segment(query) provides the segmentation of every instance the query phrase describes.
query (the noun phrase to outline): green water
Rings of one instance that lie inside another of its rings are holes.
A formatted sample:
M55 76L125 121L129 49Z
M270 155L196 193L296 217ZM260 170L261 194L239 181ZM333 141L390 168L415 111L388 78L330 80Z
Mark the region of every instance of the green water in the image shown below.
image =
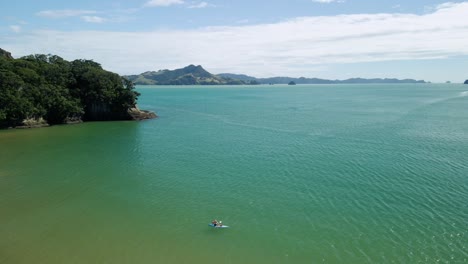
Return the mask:
M154 110L160 115L159 119L140 122L101 122L36 129L0 131L0 263L438 263L468 263L468 85L344 85L159 88L138 88L141 93L140 108ZM214 218L221 219L230 229L212 229L206 225Z

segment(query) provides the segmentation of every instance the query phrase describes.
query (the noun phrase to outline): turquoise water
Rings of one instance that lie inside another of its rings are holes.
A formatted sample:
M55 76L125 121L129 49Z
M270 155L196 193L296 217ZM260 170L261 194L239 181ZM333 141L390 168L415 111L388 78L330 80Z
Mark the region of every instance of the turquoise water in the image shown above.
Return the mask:
M101 122L36 129L0 131L0 263L438 263L468 263L468 85L339 85L220 87L140 87L139 108L157 111L159 119L139 122ZM214 218L222 220L230 229L212 229L206 225Z

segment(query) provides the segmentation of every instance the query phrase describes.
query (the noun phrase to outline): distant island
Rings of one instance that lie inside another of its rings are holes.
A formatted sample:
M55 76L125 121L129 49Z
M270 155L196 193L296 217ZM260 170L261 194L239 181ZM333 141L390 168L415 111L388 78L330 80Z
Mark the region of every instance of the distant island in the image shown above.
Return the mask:
M466 80L465 80L464 84L468 84L468 79Z
M291 81L287 84L290 85L295 85L297 84L293 81Z
M215 75L208 72L201 66L190 65L181 69L169 70L150 71L135 75L123 76L138 85L245 85L268 84L288 84L292 82L296 84L354 84L377 83L383 84L402 83L427 83L423 80L405 79L402 80L391 78L382 79L378 78L372 79L354 78L343 80L330 80L324 79L299 77L301 78L283 77L259 78L241 74L224 73Z
M280 77L260 78L256 78L251 76L239 74L222 73L217 75L222 77L236 79L241 80L246 82L250 82L254 81L258 83L265 84L288 84L292 82L296 84L356 84L377 83L381 84L404 83L428 83L423 80L406 79L384 78L386 79L376 78L369 79L361 78L352 78L344 80L333 80L314 78L310 78L302 77L298 78L288 77Z
M57 124L74 123L85 121L114 120L134 120L147 119L157 117L153 112L139 110L136 104L139 93L134 90L134 83L114 73L104 70L99 63L89 60L76 60L69 62L58 56L38 54L26 56L15 60L10 53L0 48L0 128L17 127L37 127Z

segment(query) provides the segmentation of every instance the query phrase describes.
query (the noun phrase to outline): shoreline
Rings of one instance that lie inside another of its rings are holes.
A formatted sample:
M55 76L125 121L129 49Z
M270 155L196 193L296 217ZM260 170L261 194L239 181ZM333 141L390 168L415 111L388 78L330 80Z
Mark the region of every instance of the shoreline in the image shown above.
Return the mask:
M83 121L81 118L77 119L71 119L61 124L56 124L52 125L46 122L43 118L35 119L25 119L23 122L24 125L12 127L4 127L0 128L0 130L28 129L49 127L59 125L73 125L85 123L90 122L95 122L118 121L140 121L158 118L158 115L154 112L147 110L141 110L136 106L128 110L129 119L121 119L99 120L93 120Z
M169 85L147 84L136 84L135 87L140 88L188 88L192 87L215 88L217 89L222 88L232 88L253 87L282 87L291 88L292 85L284 84L267 84L245 85ZM447 84L445 83L350 83L328 84L322 84L318 83L314 84L297 84L293 86L333 86L337 85L341 86L362 85L370 86L371 85L396 85L394 86L401 85L430 85ZM450 83L454 85L460 84L464 84L462 83Z

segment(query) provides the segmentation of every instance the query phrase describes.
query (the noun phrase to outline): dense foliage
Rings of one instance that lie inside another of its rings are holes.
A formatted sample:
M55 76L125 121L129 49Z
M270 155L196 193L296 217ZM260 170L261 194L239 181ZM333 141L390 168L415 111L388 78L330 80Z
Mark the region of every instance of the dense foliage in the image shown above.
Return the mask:
M13 59L6 56L0 56L0 127L18 126L26 119L44 119L50 124L58 124L73 120L95 120L124 119L128 118L127 110L135 105L138 94L134 89L133 83L121 77L117 74L103 70L99 63L88 60L77 60L70 62L54 55L30 55L19 59Z

